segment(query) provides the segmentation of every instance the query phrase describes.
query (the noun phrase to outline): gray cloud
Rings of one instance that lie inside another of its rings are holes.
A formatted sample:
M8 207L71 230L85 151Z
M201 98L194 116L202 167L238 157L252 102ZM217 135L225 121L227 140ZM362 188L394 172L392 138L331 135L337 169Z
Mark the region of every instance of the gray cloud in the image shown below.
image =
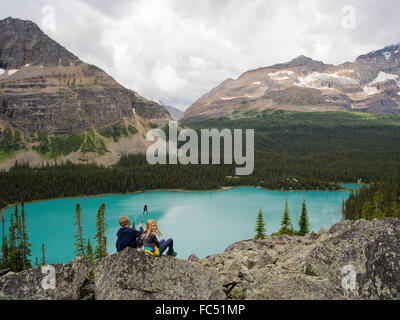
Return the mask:
M396 0L252 0L248 1L230 0L121 0L117 1L101 0L74 0L67 2L59 0L23 0L12 1L0 0L1 10L0 19L10 16L32 20L42 27L42 8L46 5L53 5L56 15L56 29L43 31L85 61L101 67L123 85L136 91L147 98L184 108L228 77L235 78L245 71L290 60L296 56L303 54L327 63L338 64L353 60L359 55L400 41L400 3ZM356 29L345 29L341 24L346 15L342 12L343 6L354 6L356 17Z

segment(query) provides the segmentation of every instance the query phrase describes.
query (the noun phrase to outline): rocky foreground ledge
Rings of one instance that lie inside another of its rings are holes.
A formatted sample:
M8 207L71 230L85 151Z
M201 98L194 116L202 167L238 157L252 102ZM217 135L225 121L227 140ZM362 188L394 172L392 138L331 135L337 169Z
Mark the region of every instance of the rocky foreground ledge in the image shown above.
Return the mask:
M193 255L187 261L168 257L155 258L144 253L130 248L101 260L94 270L95 280L89 280L91 269L89 264L84 258L77 258L66 264L54 264L54 288L43 280L46 275L41 268L35 268L15 274L10 272L0 276L0 299L69 299L73 300L82 299L222 299L382 299L400 299L400 220L393 219L371 221L346 221L336 224L329 230L322 229L305 237L272 237L265 240L251 240L238 242L227 248L224 253L210 256L202 260Z

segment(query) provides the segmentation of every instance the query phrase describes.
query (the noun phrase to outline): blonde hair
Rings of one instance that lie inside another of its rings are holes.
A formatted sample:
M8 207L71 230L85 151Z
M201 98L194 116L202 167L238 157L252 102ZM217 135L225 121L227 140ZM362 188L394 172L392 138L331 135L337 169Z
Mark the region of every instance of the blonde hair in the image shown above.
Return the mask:
M124 216L119 218L119 223L121 227L125 227L130 225L130 221L128 217Z
M141 237L142 238L144 238L150 234L153 233L152 229L152 225L155 224L157 224L156 220L150 219L146 222L146 224L145 229ZM163 235L162 234L158 228L158 225L154 233L159 236Z

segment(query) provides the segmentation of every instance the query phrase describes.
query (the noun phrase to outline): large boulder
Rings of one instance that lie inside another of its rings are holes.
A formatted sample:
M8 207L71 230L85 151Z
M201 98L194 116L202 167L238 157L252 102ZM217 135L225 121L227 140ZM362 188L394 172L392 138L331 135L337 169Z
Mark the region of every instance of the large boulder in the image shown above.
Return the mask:
M23 271L18 273L10 272L0 278L0 300L78 300L81 296L81 289L83 285L89 277L92 269L88 261L84 257L79 257L66 264L61 264L57 263L51 265L38 267Z
M368 221L346 221L336 224L329 230L322 229L317 233L313 233L304 237L291 237L285 236L271 237L265 240L252 240L242 241L231 245L221 254L212 255L201 259L192 254L187 261L165 256L157 258L135 249L127 248L102 260L95 267L95 281L88 279L92 269L85 258L78 258L66 264L54 264L49 266L35 268L18 273L9 272L0 277L0 299L62 299L87 300L95 298L99 300L128 299L137 300L222 299L297 300L309 299L313 300L332 299L338 300L349 299L400 299L400 220L394 219ZM54 273L55 277L51 277L51 267Z
M228 298L235 299L385 299L400 299L400 220L392 219L387 220L363 221L344 221L333 226L329 231L324 229L305 237L272 237L265 240L254 240L242 241L232 245L222 254L215 255L199 260L201 264L215 270L224 286Z
M173 258L168 256L154 257L142 251L130 248L126 248L121 252L112 255L104 259L96 265L95 272L95 296L97 300L177 300L188 299L192 300L215 299L224 299L225 295L222 289L222 285L216 276L214 271L195 262Z
M400 299L400 220L394 219L368 221L361 220L355 222L347 221L334 225L330 230L330 236L319 243L307 258L305 268L306 274L327 279L335 286L339 294L338 298L343 297L353 299ZM352 273L354 277L353 284L351 280Z

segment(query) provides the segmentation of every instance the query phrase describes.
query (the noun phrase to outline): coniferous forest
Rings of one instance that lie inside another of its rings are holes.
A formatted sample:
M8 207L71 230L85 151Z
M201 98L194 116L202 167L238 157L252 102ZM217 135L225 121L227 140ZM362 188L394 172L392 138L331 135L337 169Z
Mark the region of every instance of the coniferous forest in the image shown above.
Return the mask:
M400 174L394 174L392 175L388 175L384 180L376 182L368 188L364 187L358 192L351 195L344 205L343 214L346 219L353 220L363 219L367 220L391 218L400 218Z
M355 182L360 179L366 183L381 183L375 185L380 186L396 173L400 173L400 118L388 116L337 112L329 113L297 113L281 111L267 111L260 115L250 118L232 120L222 119L204 121L189 125L194 129L207 128L255 129L255 166L253 174L249 176L235 177L235 165L149 165L144 155L123 156L117 164L107 168L91 164L74 164L68 163L32 168L24 164L19 164L9 170L0 172L0 208L20 202L54 198L113 193L123 193L159 189L209 190L225 186L258 186L272 189L295 190L337 190L341 182ZM345 217L350 219L358 217L355 213L349 213L357 198L354 194L345 206ZM370 190L361 190L360 197L375 190L373 186ZM388 188L392 188L393 182Z

